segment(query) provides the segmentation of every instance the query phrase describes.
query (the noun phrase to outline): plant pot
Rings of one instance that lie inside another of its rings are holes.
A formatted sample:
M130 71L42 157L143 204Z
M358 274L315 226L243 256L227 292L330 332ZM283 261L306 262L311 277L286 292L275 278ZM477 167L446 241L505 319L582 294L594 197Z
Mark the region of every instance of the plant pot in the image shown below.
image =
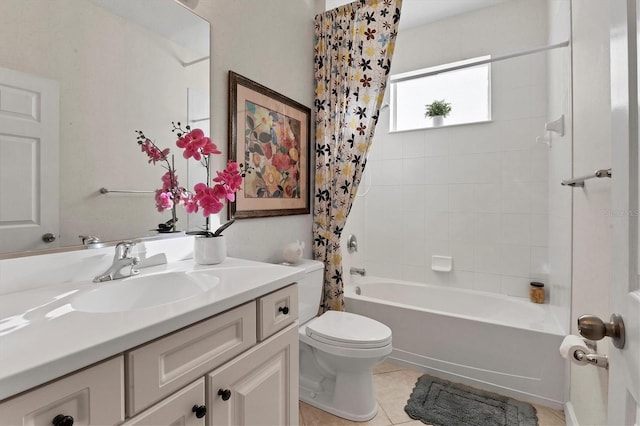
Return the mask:
M203 236L197 235L194 240L194 259L196 263L203 265L219 264L225 260L227 250L226 241L226 237L222 235L214 237Z
M433 127L438 127L443 125L443 118L445 118L441 115L437 115L439 116L432 116Z

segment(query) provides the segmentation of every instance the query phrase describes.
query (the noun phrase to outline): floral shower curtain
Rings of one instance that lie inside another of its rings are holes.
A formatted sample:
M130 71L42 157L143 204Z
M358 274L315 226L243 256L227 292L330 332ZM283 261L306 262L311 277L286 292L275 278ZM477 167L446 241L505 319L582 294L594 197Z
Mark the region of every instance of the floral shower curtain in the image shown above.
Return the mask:
M316 144L315 201L313 225L313 246L314 258L324 262L324 288L320 311L344 310L341 248L340 238L365 168L367 155L373 136L388 79L400 15L402 0L360 0L315 16L315 104Z

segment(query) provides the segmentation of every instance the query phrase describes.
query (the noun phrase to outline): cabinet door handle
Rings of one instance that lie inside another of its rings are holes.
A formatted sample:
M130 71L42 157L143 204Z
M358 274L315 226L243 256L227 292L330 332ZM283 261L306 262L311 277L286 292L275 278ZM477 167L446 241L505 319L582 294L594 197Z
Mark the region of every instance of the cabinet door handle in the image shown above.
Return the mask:
M286 306L282 307L279 307L278 311L284 314L285 315L287 315L289 312L289 308Z
M74 422L74 420L72 416L62 415L64 414L60 414L58 415L57 415L53 418L52 423L55 426L73 426Z
M220 395L223 401L226 401L230 399L231 395L231 391L228 389L219 389L218 394L219 395Z
M206 414L206 406L204 405L194 405L192 408L192 412L194 412L197 418L203 418Z

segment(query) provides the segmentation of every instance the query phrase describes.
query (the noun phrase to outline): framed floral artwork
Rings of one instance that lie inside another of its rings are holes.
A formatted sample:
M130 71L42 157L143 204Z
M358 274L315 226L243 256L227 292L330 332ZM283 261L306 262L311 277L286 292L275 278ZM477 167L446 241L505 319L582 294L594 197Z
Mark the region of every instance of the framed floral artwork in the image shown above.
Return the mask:
M309 182L310 140L310 108L301 104L230 70L229 78L229 159L241 164L245 174L243 186L236 194L235 202L229 204L229 218L248 218L287 215L304 214L310 213L310 186Z

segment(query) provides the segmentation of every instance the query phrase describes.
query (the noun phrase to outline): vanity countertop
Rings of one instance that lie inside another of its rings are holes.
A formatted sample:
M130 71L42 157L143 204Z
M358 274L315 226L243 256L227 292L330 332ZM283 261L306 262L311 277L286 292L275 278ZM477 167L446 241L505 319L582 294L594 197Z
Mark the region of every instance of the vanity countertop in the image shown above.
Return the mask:
M163 305L121 312L79 312L70 303L77 295L110 283L71 282L0 295L0 400L120 353L154 339L252 300L300 280L303 276L302 269L231 258L227 258L222 264L205 266L188 260L143 269L139 277L156 273L207 270L220 279L220 283L212 289L197 296Z

